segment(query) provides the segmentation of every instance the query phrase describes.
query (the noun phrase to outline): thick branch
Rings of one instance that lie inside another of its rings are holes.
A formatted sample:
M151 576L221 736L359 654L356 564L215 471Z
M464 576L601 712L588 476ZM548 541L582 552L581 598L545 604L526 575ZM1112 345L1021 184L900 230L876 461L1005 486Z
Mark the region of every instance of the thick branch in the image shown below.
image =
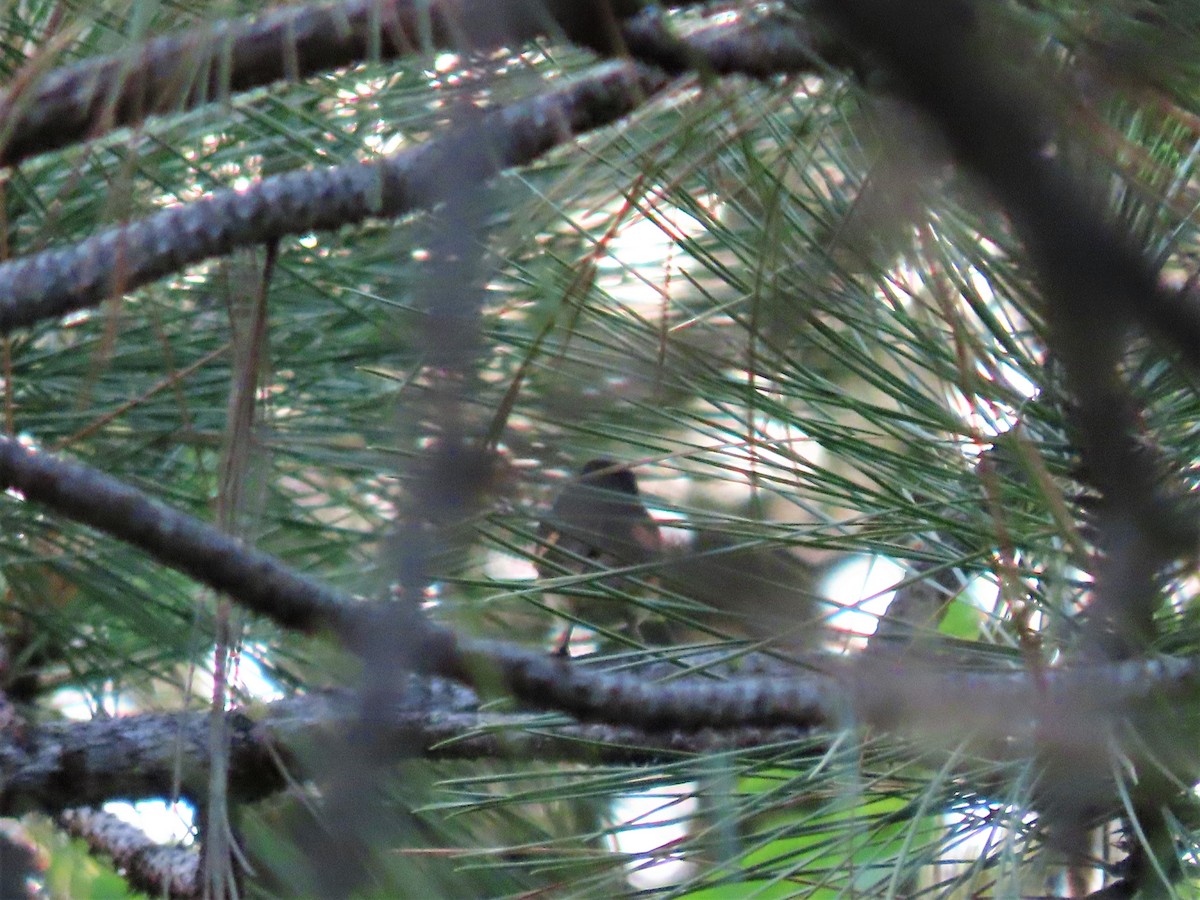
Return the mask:
M549 33L561 32L580 43L607 50L599 26L610 4L593 0L432 0L350 0L342 3L290 7L150 40L119 54L92 59L28 79L0 94L0 110L7 125L0 153L0 165L11 165L29 157L97 137L113 129L138 124L153 115L182 111L226 98L231 94L369 61L386 60L437 50L484 52L521 45ZM813 69L817 54L810 35L777 21L725 22L676 39L660 14L631 16L640 3L612 3L624 49L634 58L677 72L694 68L762 77Z
M25 499L48 507L73 520L94 527L139 548L160 561L217 590L229 593L243 606L286 627L311 632L326 628L345 633L349 620L350 601L324 585L299 575L268 554L249 548L215 528L152 499L134 487L86 466L28 448L13 438L0 435L0 488L19 492Z
M1097 326L1109 343L1127 322L1135 321L1175 347L1194 366L1200 366L1200 305L1160 285L1155 266L1103 206L1103 187L1088 182L1068 164L1070 154L1056 144L1072 133L1053 100L1053 82L1037 79L1050 72L1019 70L988 5L962 0L938 0L911 7L882 0L827 0L817 5L849 40L888 68L905 93L931 115L960 160L986 183L1011 217L1040 272L1048 305L1091 336ZM1093 352L1105 356L1109 346L1093 346Z
M0 164L11 164L32 155L56 149L114 128L137 124L150 115L192 108L249 89L375 59L390 59L433 49L488 50L521 44L554 28L554 19L545 4L523 0L351 0L339 4L292 7L151 40L120 54L90 60L49 73L0 95L7 140L0 150Z
M811 731L832 731L857 725L938 735L938 740L974 738L1010 748L1004 752L1034 754L1048 746L1093 747L1101 754L1107 749L1091 739L1102 722L1115 727L1133 716L1154 714L1158 707L1183 709L1194 703L1200 671L1197 659L1131 661L1121 665L1090 665L1037 673L944 671L909 657L881 658L859 662L830 658L819 663L824 670L766 677L674 678L676 669L661 673L662 681L642 673L615 675L586 664L506 643L459 638L444 628L423 625L416 668L462 681L489 696L513 696L529 706L569 713L579 719L653 731L788 727ZM396 604L356 602L293 572L273 557L242 545L208 525L153 501L133 488L83 466L29 450L13 440L0 437L0 485L135 545L201 582L225 592L248 609L293 628L311 631L328 627L353 649L368 636L405 618L392 615ZM62 805L90 804L95 798L71 795ZM0 781L18 791L19 783ZM1190 721L1180 713L1172 721Z
M994 759L1048 759L1080 766L1110 766L1113 748L1095 740L1096 733L1115 734L1120 720L1146 714L1156 721L1139 721L1138 740L1121 749L1124 764L1153 760L1195 777L1196 754L1178 740L1191 734L1183 708L1196 705L1200 659L1104 665L1046 674L1042 688L1024 673L954 673L907 665L890 669L875 662L844 678L851 691L845 702L858 724L917 736L931 750L963 756L966 739ZM522 712L480 712L477 695L440 679L411 679L376 725L397 756L415 754L431 759L519 758L638 765L719 751L763 749L774 753L780 744L802 742L805 752L819 748L838 723L736 722L709 727L700 708L690 717L698 726L575 723ZM32 725L0 741L0 815L17 815L32 810L52 811L109 801L170 797L177 773L184 798L203 796L209 761L208 710ZM266 706L255 722L243 712L229 712L231 797L251 803L284 789L288 781L278 764L292 759L289 749L351 732L360 711L352 693L328 692L286 699ZM671 703L691 695L707 702L737 693L757 704L773 680L749 679L682 684L638 675L613 676L572 665L563 690L581 691L583 685L604 686L610 694L631 697L634 683L644 685L651 703ZM561 690L553 695L526 699L545 708L562 701ZM600 699L592 712L626 713Z
M209 763L209 710L179 713L153 713L84 722L50 722L0 740L0 812L13 816L32 810L52 812L75 806L171 797L177 772L183 798L203 798ZM437 678L412 682L378 724L382 738L400 756L414 753L428 759L524 758L551 761L645 765L690 755L768 747L814 739L813 731L789 727L646 731L635 727L576 723L522 713L482 713L473 694ZM229 761L231 798L254 802L284 789L289 782L278 763L291 761L290 746L327 742L331 735L344 735L358 723L358 703L350 692L329 692L292 698L269 705L254 721L241 711L228 713L231 742Z
M626 52L634 59L676 74L692 71L722 75L739 74L761 79L803 73L824 72L833 61L845 61L844 49L833 43L828 32L814 30L808 22L776 14L759 17L752 10L742 9L737 21L703 22L689 29L685 22L670 19L657 8L652 7L624 22L621 30Z
M47 251L0 265L0 333L84 308L231 249L322 229L334 229L375 216L398 216L435 203L427 188L439 167L469 168L472 180L486 180L506 168L529 163L574 136L607 124L629 112L666 82L646 69L626 65L604 68L566 88L492 113L471 127L479 134L471 159L460 158L464 143L457 131L385 159L315 171L296 172L269 178L245 191L222 191L193 204L169 209L126 226L109 229L74 246ZM232 41L248 69L232 88L257 83L250 76L272 71L259 57L277 50L276 65L289 56L276 45L284 36L315 41L337 40L342 31L327 24L326 18L346 19L350 44L367 40L357 29L376 26L364 0L337 16L327 8L288 10L242 26L247 34L236 40L225 32L151 41L141 59L164 60L165 75L131 72L117 60L101 61L94 72L64 71L47 79L44 96L21 111L30 116L49 116L56 137L71 133L65 123L95 115L94 81L121 76L131 91L148 92L154 105L164 103L162 94L195 84L174 71L188 59L186 47L212 54ZM644 15L626 24L631 51L673 72L697 66L716 72L744 71L759 76L812 69L814 38L773 19L705 26L678 40L659 16ZM392 49L411 45L414 12L391 8L402 20L391 24ZM438 40L454 32L444 23L446 3L431 10ZM475 24L460 38L473 46L492 30ZM49 111L63 101L59 94L85 106L54 117ZM38 128L10 130L24 141L36 141ZM302 60L326 59L312 47ZM525 33L510 22L501 32ZM208 97L214 89L210 86L196 96ZM495 13L476 18L493 22Z
M84 722L51 722L26 728L18 737L9 737L0 747L0 808L4 815L18 815L31 810L54 812L71 807L100 805L114 799L134 800L172 797L177 770L183 796L197 801L206 794L209 749L208 712L150 714ZM258 798L283 788L284 780L267 745L253 736L253 723L241 713L231 713L231 771L231 793L257 792Z
M242 247L317 230L334 229L373 217L393 217L427 207L437 201L445 172L457 170L463 177L479 183L512 166L527 164L578 134L614 121L631 111L666 83L664 77L630 64L608 64L566 87L480 116L480 120L424 144L380 160L318 170L297 172L269 178L244 191L225 190L189 205L168 209L128 225L109 229L70 247L43 252L0 265L0 333L92 306L196 262Z

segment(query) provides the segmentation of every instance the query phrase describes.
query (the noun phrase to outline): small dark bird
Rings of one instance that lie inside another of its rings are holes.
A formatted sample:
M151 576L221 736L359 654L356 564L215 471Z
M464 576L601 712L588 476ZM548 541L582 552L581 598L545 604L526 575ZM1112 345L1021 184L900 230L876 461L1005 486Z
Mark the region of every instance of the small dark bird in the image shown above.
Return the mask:
M661 554L662 540L659 528L643 504L634 474L629 468L608 459L594 459L585 464L578 478L563 488L547 517L538 528L538 568L540 576L546 579L639 566L656 560ZM585 603L587 619L606 625L624 625L638 618L616 597ZM617 576L602 582L603 586L619 592L633 588L632 578ZM571 631L570 625L558 643L558 653L567 654Z
M813 645L820 636L822 603L814 590L820 574L815 567L782 548L704 528L694 531L686 543L668 544L644 504L633 471L606 458L588 461L578 478L565 486L539 528L538 571L543 579L641 566L638 574L616 574L598 583L611 591L633 592L638 580L653 587L660 601L679 607L673 596L695 605L684 616L717 631L761 641L777 648L796 650ZM572 597L569 602L572 613L604 627L625 629L650 644L673 643L672 639L706 640L707 632L698 633L613 596L603 597L592 585L594 597ZM557 652L567 654L572 629L568 626L558 643Z

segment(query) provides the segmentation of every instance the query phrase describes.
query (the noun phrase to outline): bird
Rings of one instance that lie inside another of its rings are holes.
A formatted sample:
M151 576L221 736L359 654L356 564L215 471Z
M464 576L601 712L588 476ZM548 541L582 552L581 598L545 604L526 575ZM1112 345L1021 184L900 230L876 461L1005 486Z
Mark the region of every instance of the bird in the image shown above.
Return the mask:
M641 566L658 559L662 551L662 533L642 501L636 477L629 467L606 458L596 458L585 463L579 475L561 490L537 531L536 562L540 579L548 579ZM638 610L620 601L617 592L627 592L636 586L635 575L624 574L600 580L596 585L607 595L589 603L581 597L572 598L571 604L578 616L604 626L635 629L641 616ZM556 652L562 655L568 654L572 628L569 624L557 643Z
M694 523L690 529L690 539L667 548L656 571L662 589L688 601L695 609L688 617L706 630L703 634L717 633L732 638L747 639L768 648L790 652L811 649L824 634L820 616L827 606L819 596L818 585L827 572L825 564L818 566L798 557L794 552L768 540L731 533L703 523Z
M789 550L708 527L693 528L685 541L667 541L644 502L633 470L606 457L587 461L579 475L562 489L538 530L537 566L542 579L626 569L596 583L606 596L572 597L565 601L573 615L604 627L627 631L649 644L666 644L682 638L705 639L718 632L792 650L811 647L819 640L821 601L815 589L825 569L802 560ZM651 596L644 606L623 602L617 593L631 593L640 587ZM557 643L556 652L566 656L572 631L569 625ZM676 622L647 612L652 606L675 609Z

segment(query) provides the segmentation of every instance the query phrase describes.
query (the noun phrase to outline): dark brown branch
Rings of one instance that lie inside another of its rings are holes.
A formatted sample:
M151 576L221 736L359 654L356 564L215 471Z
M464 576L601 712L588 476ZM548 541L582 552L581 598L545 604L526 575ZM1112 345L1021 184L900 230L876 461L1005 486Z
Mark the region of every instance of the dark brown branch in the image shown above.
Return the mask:
M702 22L692 27L680 20L669 17L654 7L626 21L621 28L625 49L632 58L676 74L693 71L721 75L739 74L760 79L823 71L835 62L844 61L844 50L832 42L829 33L813 29L809 23L794 17L785 17L777 13L760 17L751 10L742 9L736 21Z
M79 722L50 722L29 728L16 740L8 737L0 746L0 807L6 815L19 815L32 809L52 813L71 807L100 805L111 800L135 800L172 797L178 771L183 797L198 801L205 796L209 750L207 710L166 714L152 714ZM243 715L232 712L230 725L232 750L231 793L257 791L259 798L282 788L284 782L268 746L253 736L253 724Z
M436 678L411 682L413 687L377 724L386 742L400 752L417 754L426 759L493 759L516 758L599 764L649 765L688 756L735 750L754 750L790 742L813 741L821 734L810 729L787 726L650 730L622 724L580 723L525 713L481 712L473 694L460 688L456 695L448 682ZM284 744L328 734L331 727L354 725L357 713L351 697L330 693L299 698L274 704L257 726L256 733Z
M335 229L373 217L395 217L435 203L445 169L456 168L463 178L481 182L509 167L526 164L579 134L612 122L631 111L666 83L662 76L630 64L608 64L564 88L486 114L469 126L473 135L487 135L462 154L465 143L457 131L382 160L271 177L244 191L224 190L195 203L154 214L131 224L106 230L71 247L47 251L0 265L0 333L92 306L196 262L246 246L318 230Z
M120 54L91 60L60 69L0 95L7 141L0 151L0 164L8 165L35 154L59 148L122 126L135 125L151 115L184 110L227 97L233 93L376 59L389 59L435 49L488 50L522 44L555 28L554 15L564 13L546 7L567 5L514 0L350 0L342 3L291 7L152 40ZM596 16L601 3L570 0L578 9L571 17Z
M155 501L133 487L89 467L30 449L13 439L0 436L0 486L126 542L201 583L225 593L247 609L289 628L310 632L329 629L355 650L413 620L398 614L398 603L355 603L326 586L295 573L271 555L247 547L212 526ZM643 696L647 684L642 678L619 680L535 651L496 642L459 642L449 630L421 627L420 653L413 666L475 684L495 678L494 687L527 701L610 722L660 728L722 726L740 722L765 726L826 724L836 719L837 693L827 679L814 681L784 678L756 682L748 694L721 682L698 682L699 695L684 682L675 682L672 692L651 687L655 697Z
M53 812L74 806L170 797L177 772L184 799L203 798L207 782L209 710L179 713L152 713L83 722L50 722L0 742L0 811L9 816L33 810ZM473 694L437 679L414 682L377 724L397 758L414 754L430 759L523 758L595 763L645 765L690 755L768 747L815 738L811 730L788 727L646 731L635 727L553 721L526 713L485 713L478 710ZM348 691L294 697L266 706L255 722L241 712L228 713L231 738L229 762L231 799L255 802L286 788L288 781L278 762L292 763L288 747L329 741L331 735L344 734L357 722L358 704Z
M374 60L388 60L438 50L478 52L518 46L543 35L561 33L580 44L609 53L624 51L635 58L677 72L694 68L721 73L741 72L758 78L814 69L814 40L806 33L777 21L721 24L676 39L658 14L633 17L641 3L600 0L389 0L348 0L343 3L295 6L149 40L122 53L84 61L28 80L0 94L6 140L0 148L0 165L7 165L144 121L150 116L188 110L254 88ZM619 34L605 37L603 23L615 25Z
M632 110L666 82L649 70L626 65L606 67L566 88L487 115L471 127L490 138L467 159L447 159L465 143L456 132L383 160L271 177L245 191L221 191L194 204L168 209L126 226L112 228L72 246L50 250L0 265L0 333L80 310L237 247L268 242L314 230L331 230L375 216L395 217L436 203L427 189L439 167L465 167L471 180L486 180L506 168L529 163L574 136L609 123ZM702 27L683 39L674 39L660 17L643 16L628 24L630 46L641 55L676 71L691 65L717 72L745 71L760 76L813 68L812 39L773 20ZM319 27L330 10L303 9L248 25L245 40L256 54L274 45L293 18L304 16L304 34L338 35L338 30ZM164 55L177 63L181 43L213 48L232 38L192 36L147 45L146 59ZM98 76L66 73L54 91L78 100L95 92L85 86ZM142 83L112 60L97 65L102 73L111 68L133 83ZM347 13L354 28L364 14L361 3ZM54 118L55 134L67 134L66 118ZM33 103L38 116L54 103Z
M873 663L844 677L846 711L855 724L918 736L929 749L963 756L966 739L994 759L1047 759L1077 767L1111 765L1113 749L1092 738L1097 731L1115 735L1118 723L1129 718L1140 738L1121 750L1123 763L1166 762L1194 778L1197 761L1183 709L1195 706L1200 679L1200 659L1182 659L1105 665L1048 673L1042 688L1024 673L953 673L906 664L890 668ZM521 712L481 712L475 694L443 680L412 678L377 724L396 757L415 754L430 759L522 758L617 764L648 764L696 754L735 750L776 752L778 745L799 741L809 753L837 723L740 722L732 706L723 726L707 726L701 708L689 717L698 727L569 722ZM31 810L53 811L110 801L170 797L177 782L185 798L203 797L209 760L208 710L75 722L46 722L0 740L0 815L18 815ZM288 781L278 764L292 765L289 748L325 741L353 727L359 708L350 692L326 692L287 699L265 706L255 722L242 712L230 712L230 797L251 803L284 789ZM679 702L690 695L706 700L737 694L757 704L773 682L761 679L683 684L636 675L612 676L575 664L554 695L527 698L545 708L560 703L566 690L585 695L588 684L631 697L635 682L648 686L651 703ZM627 713L599 698L592 712Z
M586 664L506 643L459 638L445 629L418 624L420 653L412 664L423 671L456 679L489 696L513 696L529 706L570 713L580 719L657 732L711 728L798 728L807 732L832 731L857 724L938 736L938 740L980 740L1009 754L1031 754L1060 745L1075 753L1107 753L1107 748L1090 738L1103 722L1115 727L1133 717L1194 703L1200 672L1196 659L1167 659L1067 668L1039 673L942 671L910 657L881 657L857 663L839 659L819 661L824 670L763 677L653 679L645 673L615 675ZM86 467L32 451L7 438L0 438L0 485L131 543L205 584L226 592L244 607L290 627L311 631L328 628L354 649L370 635L407 619L396 616L396 603L358 603L293 572L268 555L242 545L208 525L155 502L134 489ZM112 795L113 784L104 785L99 799L82 788L63 795L62 805L87 805ZM22 791L20 780L0 779L10 793ZM1166 737L1172 732L1161 723L1147 731ZM1180 765L1192 766L1191 757L1184 753ZM1186 716L1172 717L1186 727ZM198 741L207 747L206 731Z
M836 730L856 724L931 736L936 743L972 740L993 744L1005 757L1031 755L1039 749L1070 748L1074 754L1094 745L1094 731L1164 707L1192 704L1200 687L1200 660L1192 658L1143 660L1075 666L1032 674L1021 669L966 671L944 668L936 659L924 664L916 654L855 659L824 659L821 671L796 670L793 675L734 676L724 679L692 677L658 680L643 673L611 674L574 661L499 642L448 640L423 662L434 672L475 684L483 694L511 694L528 704L569 713L577 717L651 729L787 725L818 730Z
M286 627L308 632L329 629L346 634L351 613L349 600L323 585L296 573L271 556L248 547L211 526L156 501L131 486L87 466L27 448L11 437L0 436L0 487L17 491L28 501L40 503L73 520L97 528L140 549L169 566L217 590L229 593L243 606Z
M18 491L26 498L122 540L204 584L228 594L242 606L290 628L311 632L328 628L355 650L407 619L397 614L397 603L355 603L322 584L299 575L268 554L247 547L209 525L155 501L127 484L83 465L31 450L8 437L0 437L0 487ZM756 680L748 690L715 681L674 682L669 690L637 678L617 679L531 650L496 642L461 642L446 629L423 628L418 668L516 696L525 701L595 719L654 728L725 726L733 724L815 726L835 722L839 704L837 686L828 678Z
M494 641L447 638L421 661L433 673L466 681L486 695L510 695L541 708L566 712L578 718L656 730L672 729L723 728L738 725L835 729L847 723L846 686L831 676L797 669L793 676L735 677L724 680L696 677L660 680L640 674L609 674L565 657Z
M903 92L932 116L961 161L984 181L1012 219L1040 273L1049 309L1090 333L1083 320L1090 317L1105 343L1092 349L1099 355L1108 356L1121 328L1135 320L1174 343L1194 363L1200 364L1200 341L1185 347L1178 336L1162 333L1157 325L1165 309L1175 307L1181 298L1160 285L1155 267L1103 206L1100 186L1088 182L1069 166L1067 148L1056 145L1071 134L1051 96L1055 83L1037 78L1051 73L1017 69L1007 45L998 49L1002 24L986 6L965 0L938 0L910 10L882 0L845 1L818 4L851 42L870 53L886 66Z

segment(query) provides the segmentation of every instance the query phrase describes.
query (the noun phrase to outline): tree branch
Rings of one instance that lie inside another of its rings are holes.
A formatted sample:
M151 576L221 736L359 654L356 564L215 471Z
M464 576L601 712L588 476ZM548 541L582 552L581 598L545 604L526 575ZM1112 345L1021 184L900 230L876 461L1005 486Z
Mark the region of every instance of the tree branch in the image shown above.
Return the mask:
M1110 770L1111 746L1094 738L1097 732L1115 733L1142 716L1148 750L1192 778L1197 761L1178 729L1189 727L1200 690L1200 658L1156 659L1070 667L1035 673L1020 671L964 672L923 664L915 655L815 660L820 670L762 677L679 677L676 669L613 674L589 664L502 642L462 638L441 627L421 625L420 654L411 662L422 672L454 678L487 696L513 696L528 706L565 712L582 720L659 733L705 729L792 728L811 734L861 726L914 734L945 750L972 741L1005 758L1051 754ZM393 603L355 602L318 583L295 574L269 555L247 548L204 523L152 501L133 488L83 466L31 451L9 438L0 438L0 485L125 540L286 627L312 631L327 627L352 649L397 621ZM90 787L85 783L63 794L61 805L88 805L111 796L117 779ZM67 755L66 761L33 768L60 772L57 783L64 785L80 757ZM119 756L133 779L154 766L128 764L139 756L132 749ZM8 795L21 796L21 779L0 778ZM248 730L233 728L235 745ZM206 748L206 731L197 741Z
M760 79L805 73L820 73L836 62L847 61L844 48L834 43L830 34L797 17L787 17L777 12L759 14L742 6L736 20L704 21L691 27L685 22L669 17L656 7L651 7L625 21L621 29L626 51L632 58L674 74L691 73L726 75L739 74Z
M527 164L576 135L598 128L628 113L667 83L661 75L629 64L605 66L566 88L487 114L476 127L490 139L467 161L451 154L463 148L456 131L381 160L270 177L244 191L224 190L189 205L168 209L128 225L111 228L70 247L53 249L0 264L0 333L93 306L188 266L239 247L361 222L370 217L395 217L436 203L426 189L438 167L470 165L473 179L483 181L509 167ZM87 75L71 70L48 77L45 89L52 97L40 97L24 111L31 116L51 115L54 97L86 98L85 109L65 111L50 119L57 137L71 132L64 122L96 116L93 81L119 74L130 91L148 92L147 106L157 109L169 91L196 90L198 98L210 96L211 86L201 91L175 71L188 57L185 47L211 54L232 41L249 71L231 85L240 88L257 83L249 74L271 71L260 59L293 29L317 42L342 33L325 20L334 15L329 9L303 8L242 25L247 34L236 40L225 29L148 43L141 60L169 59L164 75L124 69L118 60L101 61ZM640 16L628 24L629 44L637 54L676 72L698 65L717 72L745 71L760 76L813 69L815 39L776 20L708 25L679 40L672 35L661 17ZM363 42L370 1L361 0L346 11L349 43ZM403 23L391 23L393 48L411 45L414 13L405 9ZM434 10L435 37L449 35L445 9ZM35 142L38 128L11 130ZM327 58L312 48L301 55L305 60ZM472 31L464 39L483 40Z
M778 748L783 743L804 741L820 747L815 731L787 726L649 730L620 725L583 724L527 713L480 712L476 695L442 679L412 679L377 724L398 759L413 754L430 760L519 758L605 764L645 765L716 752ZM82 722L49 722L0 739L0 811L11 816L34 810L53 812L74 806L170 797L177 772L183 798L201 803L206 786L210 755L208 735L210 710L172 713L151 713ZM333 691L294 697L267 705L252 718L241 710L227 713L231 742L229 761L231 799L252 803L285 789L290 781L279 765L293 765L292 746L327 742L331 735L344 734L357 723L358 707L351 691Z
M554 20L545 5L527 0L349 0L343 3L289 7L151 40L120 54L97 58L59 69L0 94L6 139L0 151L0 164L10 165L32 155L57 149L119 127L135 125L155 114L182 111L226 98L232 93L371 60L381 60L440 49L479 51L523 43L554 28Z
M24 80L0 95L0 111L6 126L0 148L0 165L12 165L32 156L96 138L113 129L137 125L154 115L185 111L279 81L294 81L336 68L442 50L476 53L517 46L544 35L562 32L584 44L598 44L590 36L608 4L594 0L433 0L350 0L340 3L289 7L149 40L122 53L91 59ZM787 27L778 17L712 24L677 39L656 9L633 17L637 4L619 4L615 12L625 51L634 58L677 73L697 68L724 74L741 73L761 78L814 69L814 61L824 55L793 18Z
M432 205L440 195L429 186L442 184L441 173L455 166L464 177L481 182L509 167L528 163L583 132L608 124L633 110L667 82L663 76L631 64L607 64L564 88L487 113L469 127L477 137L466 156L450 154L465 149L458 130L381 160L270 177L244 191L224 190L189 205L167 209L130 224L109 229L70 247L46 251L0 264L0 333L93 306L186 266L237 248L322 229L334 229L375 217L393 217Z
M1093 738L1126 717L1136 719L1154 707L1155 723L1133 726L1141 740L1121 748L1123 764L1168 763L1195 776L1197 752L1176 742L1191 735L1184 707L1195 707L1200 686L1200 659L1114 664L1049 673L1044 691L1022 672L963 674L911 666L893 669L876 665L856 671L853 703L859 724L916 735L929 750L962 758L966 741L995 760L1053 759L1079 766L1109 765L1116 750ZM644 765L718 751L821 753L833 723L750 722L754 715L729 715L723 724L709 725L699 710L691 718L696 726L580 723L523 712L482 712L478 695L443 679L411 677L376 725L397 758L414 754L427 759L520 758L608 764ZM187 799L203 798L209 762L208 721L210 710L31 725L0 740L0 814L12 816L33 810L49 812L110 801L172 797L175 783ZM253 711L229 711L231 798L251 803L285 789L290 780L281 768L293 765L293 747L325 742L355 725L359 711L351 691L330 691L289 698ZM758 703L755 689L768 683L760 678L706 683L706 689L635 675L614 676L572 665L579 674L567 677L574 689L588 682L628 694L633 683L647 684L649 697L742 695ZM529 697L526 702L549 707L559 698ZM948 692L958 697L940 705L930 697ZM1168 715L1180 724L1163 726ZM973 785L984 794L988 784Z
M309 633L326 628L346 634L350 623L350 600L325 586L298 574L271 556L243 545L240 541L195 518L152 499L139 490L93 468L28 448L9 436L0 436L0 488L17 491L27 500L42 504L73 520L94 527L140 549L169 566L210 587L234 597L241 605L284 626Z
M85 841L93 853L108 856L132 886L151 895L182 899L200 896L199 853L193 849L155 844L140 830L109 813L88 808L68 809L57 817L58 824L70 834Z

